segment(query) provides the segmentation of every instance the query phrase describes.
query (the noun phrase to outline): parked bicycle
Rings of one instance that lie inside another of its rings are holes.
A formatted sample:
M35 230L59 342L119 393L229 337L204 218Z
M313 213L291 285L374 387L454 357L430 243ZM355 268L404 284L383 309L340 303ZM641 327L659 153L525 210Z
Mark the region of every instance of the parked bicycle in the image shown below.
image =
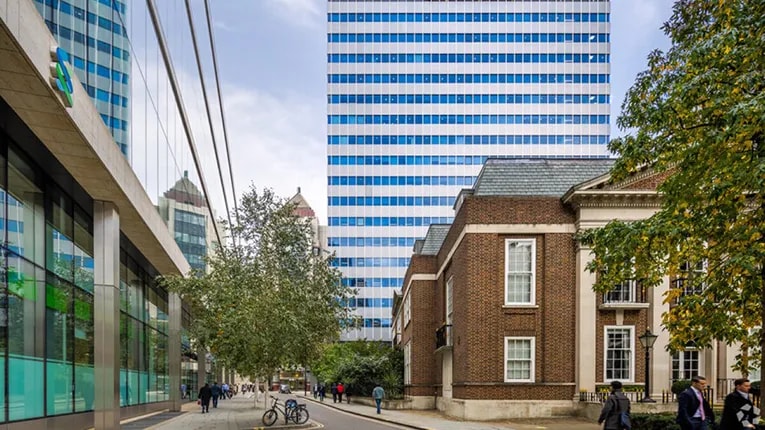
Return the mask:
M265 412L262 418L262 421L265 426L271 426L277 421L280 412L284 417L285 421L285 425L291 421L297 424L303 424L307 422L310 417L305 404L297 404L297 401L292 399L288 400L282 408L278 398L273 396L270 396L273 400L271 408Z

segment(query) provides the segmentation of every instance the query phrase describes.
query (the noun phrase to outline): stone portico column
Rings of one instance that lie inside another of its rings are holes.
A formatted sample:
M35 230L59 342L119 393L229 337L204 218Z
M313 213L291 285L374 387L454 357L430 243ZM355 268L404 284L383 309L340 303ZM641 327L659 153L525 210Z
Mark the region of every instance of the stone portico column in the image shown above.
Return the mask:
M94 328L95 378L94 391L95 399L94 430L120 430L119 375L120 365L119 360L120 354L119 309L120 291L119 287L120 251L120 230L119 215L116 207L112 202L94 201L93 213L94 267Z
M575 360L576 366L576 373L577 397L579 391L594 392L596 383L596 326L597 304L596 295L592 288L595 281L595 274L588 271L585 266L594 258L590 248L581 246L577 248L576 265L576 356Z

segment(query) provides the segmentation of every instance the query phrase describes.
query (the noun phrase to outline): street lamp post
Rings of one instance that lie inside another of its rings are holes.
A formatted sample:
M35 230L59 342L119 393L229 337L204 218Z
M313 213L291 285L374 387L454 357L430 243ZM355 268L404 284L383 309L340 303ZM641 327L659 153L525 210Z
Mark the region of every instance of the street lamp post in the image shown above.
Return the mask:
M639 338L641 344L644 348L645 352L645 390L643 399L639 402L648 403L655 403L655 400L651 399L650 382L650 350L654 344L658 336L654 334L646 327L646 332L642 335Z

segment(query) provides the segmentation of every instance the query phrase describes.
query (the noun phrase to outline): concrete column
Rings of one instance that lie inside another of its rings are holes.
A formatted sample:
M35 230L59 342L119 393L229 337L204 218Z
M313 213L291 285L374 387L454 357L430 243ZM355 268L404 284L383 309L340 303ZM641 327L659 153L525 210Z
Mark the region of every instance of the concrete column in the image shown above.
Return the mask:
M168 298L169 329L168 344L169 369L170 385L170 410L176 412L181 410L182 403L180 390L181 380L181 331L182 303L180 298L177 294L171 293Z
M202 388L207 382L206 356L206 351L201 348L197 350L197 362L198 378L198 382L197 393L193 393L194 395L198 394L198 390Z
M120 338L119 327L120 322L119 315L119 272L120 232L119 215L116 207L112 202L96 201L94 205L93 229L94 249L94 307L95 397L94 430L120 430L119 375Z
M597 380L596 371L596 327L597 305L596 295L592 288L596 280L595 274L588 271L585 266L594 258L590 248L580 246L577 251L576 268L576 371L577 396L579 391L594 392Z

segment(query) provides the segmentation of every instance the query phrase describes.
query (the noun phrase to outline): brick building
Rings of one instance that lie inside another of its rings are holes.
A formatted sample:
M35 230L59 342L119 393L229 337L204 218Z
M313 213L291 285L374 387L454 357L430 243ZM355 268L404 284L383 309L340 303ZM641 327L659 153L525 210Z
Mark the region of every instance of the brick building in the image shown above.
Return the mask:
M619 183L611 183L608 172L614 160L595 159L519 160L488 159L474 186L461 192L456 199L454 223L431 226L425 238L416 242L401 294L394 297L393 341L405 352L405 393L415 408L437 408L450 415L469 420L566 415L575 414L580 391L594 392L614 379L636 386L644 385L644 350L637 339L647 327L660 336L652 351L652 392L668 389L671 380L704 373L710 382L727 378L734 352L725 347L702 351L690 350L671 355L664 350L669 335L660 328L663 294L673 283L668 277L662 286L644 291L633 282L627 282L605 295L598 295L591 289L596 277L584 268L591 258L590 250L579 247L574 237L579 230L601 226L613 219L634 220L650 217L660 206L655 187L663 176L647 171Z

